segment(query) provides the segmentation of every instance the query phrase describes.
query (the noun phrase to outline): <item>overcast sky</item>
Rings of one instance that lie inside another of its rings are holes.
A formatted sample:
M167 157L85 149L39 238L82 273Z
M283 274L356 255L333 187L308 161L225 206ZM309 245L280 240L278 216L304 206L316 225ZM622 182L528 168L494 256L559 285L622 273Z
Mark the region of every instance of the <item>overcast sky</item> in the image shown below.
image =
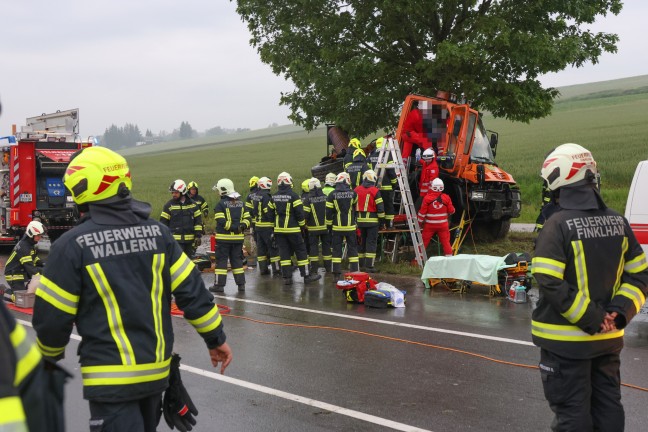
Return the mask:
M0 29L0 99L4 108L0 123L0 136L10 134L10 124L23 125L27 117L74 108L80 109L80 129L82 135L100 135L112 124L136 123L143 132L149 129L156 133L162 130L169 132L187 120L198 132L213 127L258 129L273 124L289 124L287 107L279 107L280 92L291 91L291 84L272 74L269 66L263 64L249 42L250 37L245 25L235 11L235 3L225 0L4 0L1 8L3 20ZM620 15L601 20L593 27L599 31L616 32L621 38L617 55L604 54L598 64L554 74L543 78L544 85L560 86L648 74L648 60L643 38L648 14L648 1L629 0Z

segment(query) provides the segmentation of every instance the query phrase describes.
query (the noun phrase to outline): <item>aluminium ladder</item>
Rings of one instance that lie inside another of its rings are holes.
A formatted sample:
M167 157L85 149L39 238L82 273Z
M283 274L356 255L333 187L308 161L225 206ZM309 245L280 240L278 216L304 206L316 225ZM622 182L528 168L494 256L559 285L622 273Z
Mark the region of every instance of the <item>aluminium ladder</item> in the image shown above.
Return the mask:
M423 243L422 236L408 181L408 173L406 165L403 161L398 143L395 139L390 137L385 139L379 153L376 169L378 179L376 185L382 185L382 180L388 168L394 168L401 193L400 214L405 213L407 217L407 220L418 265L423 268L427 260L426 251ZM395 240L394 247L394 257L397 244Z

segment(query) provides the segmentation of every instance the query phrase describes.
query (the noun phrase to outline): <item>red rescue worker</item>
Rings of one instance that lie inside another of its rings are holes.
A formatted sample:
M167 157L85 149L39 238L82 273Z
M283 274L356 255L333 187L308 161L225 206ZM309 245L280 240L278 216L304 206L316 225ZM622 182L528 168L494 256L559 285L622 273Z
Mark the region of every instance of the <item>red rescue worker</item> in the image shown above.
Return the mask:
M431 189L424 199L418 214L418 221L422 228L422 234L424 245L426 249L432 237L436 234L443 248L444 255L449 257L453 255L450 239L448 216L454 214L455 209L449 196L443 193L444 187L443 182L439 177L432 182Z
M421 197L425 197L429 191L432 183L439 175L439 168L436 159L434 150L430 148L423 152L421 163L422 165L422 169L419 186Z
M421 112L418 107L419 103L418 101L414 101L405 121L403 128L403 134L401 138L403 142L403 149L402 156L404 161L407 161L412 152L414 145L424 150L432 147L432 143L427 137L423 129L423 120Z

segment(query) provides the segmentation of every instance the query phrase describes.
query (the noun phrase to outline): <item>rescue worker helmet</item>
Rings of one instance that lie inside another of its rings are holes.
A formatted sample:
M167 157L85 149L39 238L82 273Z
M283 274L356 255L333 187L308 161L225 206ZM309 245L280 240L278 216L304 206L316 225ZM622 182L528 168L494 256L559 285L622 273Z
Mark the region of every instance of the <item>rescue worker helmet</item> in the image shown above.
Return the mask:
M433 149L429 148L424 151L422 155L422 159L428 162L434 159L435 155L435 153Z
M302 183L302 188L303 192L308 192L309 190L309 185L310 179L305 179Z
M439 178L435 178L432 182L431 186L431 190L437 192L443 192L444 190L444 182Z
M186 184L183 180L179 179L178 179L171 183L171 184L169 188L169 191L174 192L178 192L184 195L186 194L188 189Z
M356 149L361 147L361 143L359 139L357 138L352 138L349 143L349 147L356 148Z
M288 185L292 186L293 182L292 178L289 173L285 172L283 172L278 175L278 180L277 178L278 185Z
M375 148L377 149L381 149L383 145L384 139L384 137L380 137L376 139L375 144Z
M260 189L268 190L272 188L272 180L267 177L263 176L265 177L261 177L258 181L258 185Z
M348 185L352 184L351 183L349 174L345 172L342 172L338 174L336 178L336 183L345 183Z
M577 144L571 143L567 143L559 146L546 157L541 170L541 176L545 181L549 190L555 190L561 187L573 185L580 182L589 183L594 183L598 174L597 165L590 151Z
M353 157L354 161L359 157L361 156L364 159L366 159L366 155L363 149L357 148L353 153Z
M28 237L33 238L33 237L43 235L45 231L45 229L42 223L38 221L30 221L26 228L26 233Z
M308 186L309 190L313 190L317 188L321 188L321 183L319 179L312 177L314 178L312 178L308 180Z
M255 176L254 176L249 179L249 187L252 188L258 185L259 177Z
M234 187L232 180L225 178L219 180L212 190L214 190L218 192L220 196L225 196L231 194L235 192Z
M132 187L132 182L129 167L124 157L113 151L104 147L88 147L79 152L70 160L63 179L65 186L71 193L73 199L76 204L96 203L120 195L122 186L130 191Z
M363 179L375 183L377 180L377 175L375 171L371 170L368 170L363 173Z
M336 175L333 173L328 173L325 178L325 184L327 185L334 186L334 185L336 181Z
M190 181L187 186L188 191L189 190L193 188L195 188L197 191L199 186L198 186L197 182L194 181Z

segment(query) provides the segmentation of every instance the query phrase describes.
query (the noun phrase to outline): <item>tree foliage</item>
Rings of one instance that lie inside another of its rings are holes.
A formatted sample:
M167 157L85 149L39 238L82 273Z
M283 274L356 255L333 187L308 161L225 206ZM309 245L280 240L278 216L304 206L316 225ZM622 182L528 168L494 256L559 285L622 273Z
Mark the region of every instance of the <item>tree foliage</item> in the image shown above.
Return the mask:
M189 122L182 121L180 126L179 133L179 138L182 139L188 139L193 137L195 133Z
M102 145L112 149L118 149L126 147L132 147L136 145L136 143L142 141L142 135L138 126L127 123L125 126L120 128L113 124L107 129L106 129L102 138Z
M295 84L295 91L281 94L281 104L291 108L290 119L310 130L325 122L334 122L351 132L360 136L395 127L400 104L408 93L433 95L440 89L464 96L480 109L487 110L496 116L524 122L550 114L557 90L543 87L538 79L539 75L563 70L568 66L580 67L587 62L596 63L603 52L616 52L617 35L593 31L588 27L598 18L621 12L621 0L406 0L237 0L237 11L247 24L252 36L251 44L257 48L262 61L270 65L275 74L285 76Z

